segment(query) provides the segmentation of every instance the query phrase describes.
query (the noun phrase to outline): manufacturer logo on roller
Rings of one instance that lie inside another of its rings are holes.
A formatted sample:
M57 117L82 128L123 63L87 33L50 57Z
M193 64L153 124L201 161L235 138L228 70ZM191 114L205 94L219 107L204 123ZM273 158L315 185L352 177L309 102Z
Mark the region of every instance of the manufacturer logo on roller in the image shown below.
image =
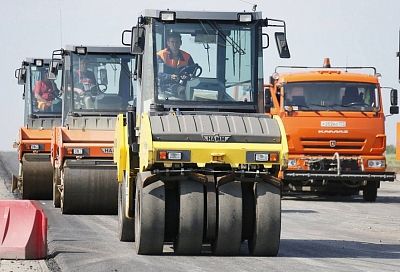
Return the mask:
M214 135L203 135L203 137L204 141L211 142L227 142L231 136L224 136L216 134Z
M113 154L113 148L101 148L102 152L106 154Z

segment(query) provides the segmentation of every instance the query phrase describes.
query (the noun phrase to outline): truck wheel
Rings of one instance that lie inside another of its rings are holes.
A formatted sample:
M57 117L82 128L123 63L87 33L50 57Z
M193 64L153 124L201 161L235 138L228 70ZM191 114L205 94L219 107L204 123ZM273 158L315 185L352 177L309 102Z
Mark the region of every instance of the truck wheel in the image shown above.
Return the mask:
M281 205L280 188L264 182L256 182L254 185L255 207L255 218L253 235L248 244L250 253L254 255L263 256L275 256L278 254L280 242L281 224Z
M124 175L122 184L119 184L118 195L118 234L120 241L133 242L135 233L134 230L135 227L134 218L126 216L126 212L127 206L126 199L127 177ZM134 205L134 201L133 197L129 197L129 206Z
M367 183L364 189L363 190L363 199L368 202L375 202L377 197L377 185L375 181L367 181Z

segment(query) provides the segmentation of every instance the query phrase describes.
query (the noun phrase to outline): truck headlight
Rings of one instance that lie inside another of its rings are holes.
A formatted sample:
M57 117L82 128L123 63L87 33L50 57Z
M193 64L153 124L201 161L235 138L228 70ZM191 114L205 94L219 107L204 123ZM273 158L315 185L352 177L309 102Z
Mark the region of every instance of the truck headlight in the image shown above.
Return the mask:
M385 167L386 163L385 164L385 160L368 160L368 167L373 168L381 168Z

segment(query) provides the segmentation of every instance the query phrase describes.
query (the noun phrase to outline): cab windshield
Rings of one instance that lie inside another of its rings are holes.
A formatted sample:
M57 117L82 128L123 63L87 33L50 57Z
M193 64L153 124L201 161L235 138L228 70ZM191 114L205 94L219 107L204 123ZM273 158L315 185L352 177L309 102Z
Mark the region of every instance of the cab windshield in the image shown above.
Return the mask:
M248 104L256 102L257 78L262 76L262 67L258 67L258 59L259 53L255 51L255 39L256 23L242 25L238 24L199 20L195 23L184 23L164 24L160 22L155 22L155 57L156 97L159 103L187 101L206 103L241 103Z
M133 81L131 76L131 72L133 67L133 60L130 54L92 54L82 55L72 54L71 60L72 64L71 78L70 83L72 86L72 101L74 111L78 111L101 112L105 111L116 112L125 111L128 105L128 102L132 100L133 86Z
M48 79L48 72L50 66L46 65L41 67L34 66L30 66L30 79L29 81L31 85L30 87L31 93L31 105L32 113L38 114L42 113L49 114L53 114L60 115L62 108L62 102L60 96L61 77L61 73L55 80Z
M290 106L292 110L309 111L330 111L334 110L341 111L375 111L380 108L379 99L379 94L377 86L375 84L351 82L301 82L299 83L288 83L283 86L284 92L284 106L286 111Z

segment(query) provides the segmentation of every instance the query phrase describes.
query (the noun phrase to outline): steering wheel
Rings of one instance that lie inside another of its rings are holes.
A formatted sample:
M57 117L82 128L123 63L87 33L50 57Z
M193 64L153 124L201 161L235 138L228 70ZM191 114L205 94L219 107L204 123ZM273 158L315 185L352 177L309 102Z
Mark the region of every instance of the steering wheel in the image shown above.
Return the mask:
M105 93L107 89L107 85L102 83L100 83L95 85L94 85L90 87L90 93L93 95L98 95L100 93Z
M186 66L181 69L177 74L179 80L179 84L184 85L185 85L187 81L191 80L191 79L199 77L202 73L202 69L201 66L196 63L196 64Z

